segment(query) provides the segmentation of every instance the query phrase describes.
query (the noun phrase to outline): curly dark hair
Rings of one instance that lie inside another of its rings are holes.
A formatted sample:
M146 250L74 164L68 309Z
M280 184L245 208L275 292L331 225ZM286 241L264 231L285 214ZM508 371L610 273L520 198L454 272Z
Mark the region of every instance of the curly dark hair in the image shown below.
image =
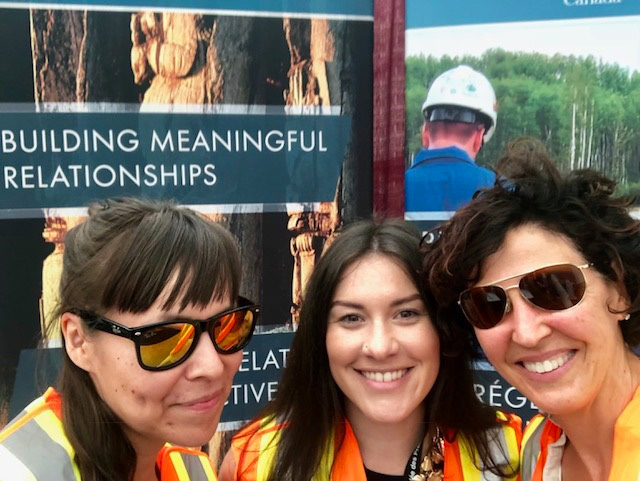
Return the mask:
M588 169L574 170L564 174L560 173L540 141L530 137L521 137L512 142L496 165L497 179L494 187L479 191L471 202L455 214L441 229L440 240L424 249L425 278L431 292L438 301L438 318L444 320L460 341L459 349L468 349L469 343L478 355L479 348L472 329L457 304L460 293L479 279L484 261L501 247L508 231L525 224L535 224L567 238L594 268L612 282L624 285L628 296L630 320L619 323L624 341L632 348L640 344L640 222L631 216L629 210L636 199L615 194L616 182L593 170Z

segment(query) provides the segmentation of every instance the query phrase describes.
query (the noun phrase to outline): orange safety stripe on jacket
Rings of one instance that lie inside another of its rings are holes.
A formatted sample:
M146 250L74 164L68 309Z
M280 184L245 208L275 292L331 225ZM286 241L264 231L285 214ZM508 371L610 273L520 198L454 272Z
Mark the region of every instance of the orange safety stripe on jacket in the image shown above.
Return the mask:
M608 478L609 481L631 480L636 481L640 480L640 387L638 387L632 399L617 419L614 428L614 435L612 463ZM549 446L559 440L563 432L561 428L542 415L535 416L525 430L522 452L522 481L542 481L544 468L547 460Z
M214 472L212 463L205 453L192 449L175 446L167 444L161 450L158 455L156 462L156 467L160 475L159 480L164 481L194 481L202 479L208 481L218 481Z
M44 395L34 401L28 406L0 432L0 480L18 479L15 473L19 473L19 479L27 479L41 481L59 481L80 480L79 470L75 461L75 453L67 438L62 425L61 404L61 397L53 388L49 388ZM156 465L161 481L217 481L211 462L205 454L195 450L167 445L159 453Z
M530 421L525 430L521 458L521 467L522 481L542 481L543 470L548 456L548 450L549 446L559 440L562 434L562 430L557 426L550 422L546 422L546 418L541 415L537 415Z
M277 437L286 425L264 419L252 423L233 438L232 451L236 464L235 481L265 481L277 451ZM331 470L331 481L366 481L364 466L358 444L350 424L345 422L346 429L344 438L334 458L324 456L320 469ZM463 448L457 436L452 443L445 441L445 481L480 481L484 479L481 471L474 466L472 456L476 455ZM504 423L501 427L501 435L507 439L507 448L511 464L517 470L521 437L521 420L516 416L505 416L500 413L499 417ZM321 476L316 475L313 481L320 480Z
M609 481L626 479L640 480L640 385L636 390L634 396L618 418L615 425L613 453L612 465L609 476Z

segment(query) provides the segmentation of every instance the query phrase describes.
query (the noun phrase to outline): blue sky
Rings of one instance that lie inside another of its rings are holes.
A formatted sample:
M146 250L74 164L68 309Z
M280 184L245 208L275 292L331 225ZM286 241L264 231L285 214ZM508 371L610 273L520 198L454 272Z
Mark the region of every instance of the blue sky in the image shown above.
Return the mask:
M537 52L549 55L560 54L584 57L591 55L605 63L613 63L640 73L640 16L623 16L572 20L561 20L501 23L421 28L406 30L406 55L432 55L439 58L444 55L457 56L468 54L479 56L489 48L502 48L509 51Z

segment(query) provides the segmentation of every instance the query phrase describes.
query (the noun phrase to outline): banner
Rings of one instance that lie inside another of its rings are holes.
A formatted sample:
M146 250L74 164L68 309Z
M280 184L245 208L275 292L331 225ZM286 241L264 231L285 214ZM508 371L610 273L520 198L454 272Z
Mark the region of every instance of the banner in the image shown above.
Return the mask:
M504 0L481 2L462 0L447 3L407 0L406 19L406 108L407 170L421 170L420 161L431 148L424 143L423 128L425 118L422 111L428 90L436 78L448 70L465 64L485 76L495 92L495 131L476 156L464 160L477 171L493 166L509 142L522 134L541 138L560 169L594 168L617 180L620 194L640 194L640 112L640 2L627 0L544 0L526 4ZM528 420L533 410L515 399L498 405L495 398L497 374L489 376L491 365L485 364L479 371L477 392L483 401L518 413ZM448 219L456 210L447 208L430 211L406 211L405 216L425 231ZM442 190L459 181L441 170ZM418 193L426 198L437 194L435 189ZM501 392L509 392L509 387L500 380ZM478 183L471 192L486 185ZM474 83L471 94L479 92Z
M243 265L242 294L263 306L257 335L247 349L222 418L221 429L232 430L255 415L274 394L298 318L302 287L325 243L343 223L371 214L373 3L369 0L346 2L319 0L291 1L105 1L78 2L0 2L0 290L0 428L55 379L60 347L60 336L44 337L45 326L53 322L65 233L85 218L87 204L107 197L128 195L176 199L229 228L240 241ZM231 431L214 438L210 452L213 459L226 449Z
M422 107L429 85L443 72L465 64L486 76L495 91L497 120L494 134L481 149L474 162L481 167L490 167L498 158L509 141L521 135L531 135L542 139L561 169L591 167L619 180L621 193L639 193L640 169L636 161L640 151L640 3L626 0L544 0L528 7L504 0L481 3L459 0L445 8L437 2L421 2L408 0L407 7L406 54L406 112L407 168L411 167L423 144L421 132L424 121ZM449 217L452 211L441 212L408 212L406 217L423 222L423 226L434 225Z

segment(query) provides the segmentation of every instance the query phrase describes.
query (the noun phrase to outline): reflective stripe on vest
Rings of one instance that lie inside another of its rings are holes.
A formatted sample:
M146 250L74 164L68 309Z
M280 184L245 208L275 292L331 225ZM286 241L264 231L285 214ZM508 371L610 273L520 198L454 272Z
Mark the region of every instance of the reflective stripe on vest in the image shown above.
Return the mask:
M278 439L285 426L269 420L262 420L254 423L235 436L232 443L232 450L237 463L236 476L237 481L266 481L277 453ZM367 481L361 456L355 436L347 421L345 437L334 459L334 443L324 452L318 472L314 475L313 481ZM502 479L492 473L479 470L474 463L478 453L470 450L467 443L459 437L452 443L445 442L445 481L493 481ZM505 424L489 432L491 438L489 444L494 459L504 459L516 473L518 468L521 431L519 418L498 415Z
M273 456L271 455L259 456L256 467L257 471L257 479L261 480L266 479L271 469L272 464L275 457L275 448L276 444L274 441L277 435L279 438L280 430L275 430L275 421L274 421L265 426L265 430L264 435L260 437L260 444L259 449L261 453L267 453L273 450Z
M615 421L611 466L607 480L612 481L629 480L640 481L640 387L638 387L632 399ZM536 416L526 428L522 452L522 481L542 481L543 473L547 460L549 446L557 442L563 435L562 429L547 418L542 416Z
M157 465L160 469L160 479L163 481L215 481L216 477L213 471L213 467L207 456L201 452L175 446L167 445L158 454Z
M4 462L10 463L16 471L29 472L32 478L37 480L58 481L80 480L80 474L77 466L72 461L75 452L64 435L61 421L52 410L48 407L44 398L40 398L35 402L30 404L17 419L10 424L0 437L0 444L4 449L0 465L4 471ZM0 472L4 476L4 472Z
M236 479L244 481L266 481L269 475L276 457L279 438L282 432L286 427L286 423L280 423L272 419L267 418L255 422L245 428L233 438L232 449L236 462ZM360 480L365 481L365 475L357 443L348 423L347 422L345 437L338 452L334 458L335 448L333 438L323 454L317 470L313 477L312 481L326 481L331 479L339 481Z
M541 415L536 415L530 422L525 430L522 446L521 461L521 481L532 481L541 451L541 440L546 422L546 418Z
M469 443L458 435L453 443L445 442L445 480L451 480L462 479L466 481L498 481L504 479L489 471L477 468L476 464L480 464L476 450L470 449ZM517 472L519 464L520 432L520 424L519 419L512 419L508 424L486 431L489 438L489 449L494 460L502 460L501 465L506 472Z
M64 433L60 412L60 397L51 387L44 395L33 402L17 417L0 432L0 481L80 481L81 477L77 465L74 461L75 453ZM199 451L167 445L159 452L157 466L161 474L161 481L217 481L211 462L205 454Z

